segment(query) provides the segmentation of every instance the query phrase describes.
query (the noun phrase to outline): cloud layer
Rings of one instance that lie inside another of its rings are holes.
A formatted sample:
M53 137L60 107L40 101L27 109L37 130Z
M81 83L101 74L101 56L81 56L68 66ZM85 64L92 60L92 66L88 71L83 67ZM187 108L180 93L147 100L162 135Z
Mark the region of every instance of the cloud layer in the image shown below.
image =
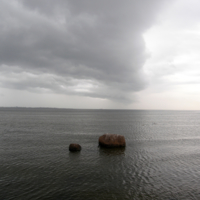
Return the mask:
M0 18L0 87L46 93L50 92L55 93L69 94L130 102L132 93L144 89L146 84L146 79L142 68L147 58L144 41L142 35L154 22L157 13L164 2L159 0L144 0L140 1L132 0L120 1L122 0L98 1L87 0L83 1L46 0L42 1L36 0L26 0L10 1L2 0L0 4L1 9Z

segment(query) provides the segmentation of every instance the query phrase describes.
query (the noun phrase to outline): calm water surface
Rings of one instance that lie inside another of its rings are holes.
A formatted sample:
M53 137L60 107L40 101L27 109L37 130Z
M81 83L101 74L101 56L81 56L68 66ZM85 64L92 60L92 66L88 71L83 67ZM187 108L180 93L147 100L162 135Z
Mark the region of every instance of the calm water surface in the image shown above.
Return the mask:
M182 200L195 199L200 199L200 111L174 111L98 110L39 109L10 108L0 108L0 199L5 200L55 199L78 200L103 200L144 199L173 200L178 199ZM118 149L103 149L98 147L98 140L99 136L106 133L110 133L121 134L125 136L127 145L126 148ZM82 151L77 153L69 153L68 148L70 143L79 143L82 147Z

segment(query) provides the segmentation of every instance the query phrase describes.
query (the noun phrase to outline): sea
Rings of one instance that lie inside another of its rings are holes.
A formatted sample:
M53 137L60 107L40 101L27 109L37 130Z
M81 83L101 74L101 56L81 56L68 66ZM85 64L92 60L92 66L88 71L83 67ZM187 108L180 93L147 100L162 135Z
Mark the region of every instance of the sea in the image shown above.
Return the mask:
M96 110L41 108L0 108L0 200L98 200L200 200L200 111L179 111L145 110ZM124 136L126 141L126 148L103 148L99 147L98 142L99 137L105 133L119 134ZM79 152L69 152L69 146L72 143L79 143L83 149Z

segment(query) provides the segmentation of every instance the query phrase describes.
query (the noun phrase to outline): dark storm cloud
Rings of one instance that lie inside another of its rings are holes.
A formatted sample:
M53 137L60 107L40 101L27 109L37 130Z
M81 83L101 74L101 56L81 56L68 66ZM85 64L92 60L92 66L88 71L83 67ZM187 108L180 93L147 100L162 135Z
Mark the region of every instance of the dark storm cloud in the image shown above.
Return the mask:
M145 86L145 76L142 70L142 66L146 60L145 46L142 34L153 24L157 12L164 1L156 0L144 0L140 1L132 0L123 1L119 0L101 1L84 0L84 1L45 0L41 1L37 0L30 0L8 1L3 0L0 4L1 5L0 20L0 65L1 75L0 86L19 89L35 91L39 89L42 91L51 91L61 93L82 95L100 98L123 100L128 100L131 92L142 90Z

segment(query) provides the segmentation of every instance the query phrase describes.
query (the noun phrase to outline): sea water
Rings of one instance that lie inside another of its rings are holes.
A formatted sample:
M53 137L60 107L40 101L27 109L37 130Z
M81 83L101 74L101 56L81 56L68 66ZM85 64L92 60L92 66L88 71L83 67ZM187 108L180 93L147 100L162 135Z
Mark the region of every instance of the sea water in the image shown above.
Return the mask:
M34 108L0 108L0 200L31 200L52 199L81 200L85 199L90 200L104 200L145 199L161 200L178 199L182 200L195 199L200 199L200 111L156 111L134 110L85 110ZM126 147L117 149L106 149L98 147L98 137L106 133L110 133L124 135L126 140ZM79 143L82 147L81 152L70 153L68 149L70 143Z

